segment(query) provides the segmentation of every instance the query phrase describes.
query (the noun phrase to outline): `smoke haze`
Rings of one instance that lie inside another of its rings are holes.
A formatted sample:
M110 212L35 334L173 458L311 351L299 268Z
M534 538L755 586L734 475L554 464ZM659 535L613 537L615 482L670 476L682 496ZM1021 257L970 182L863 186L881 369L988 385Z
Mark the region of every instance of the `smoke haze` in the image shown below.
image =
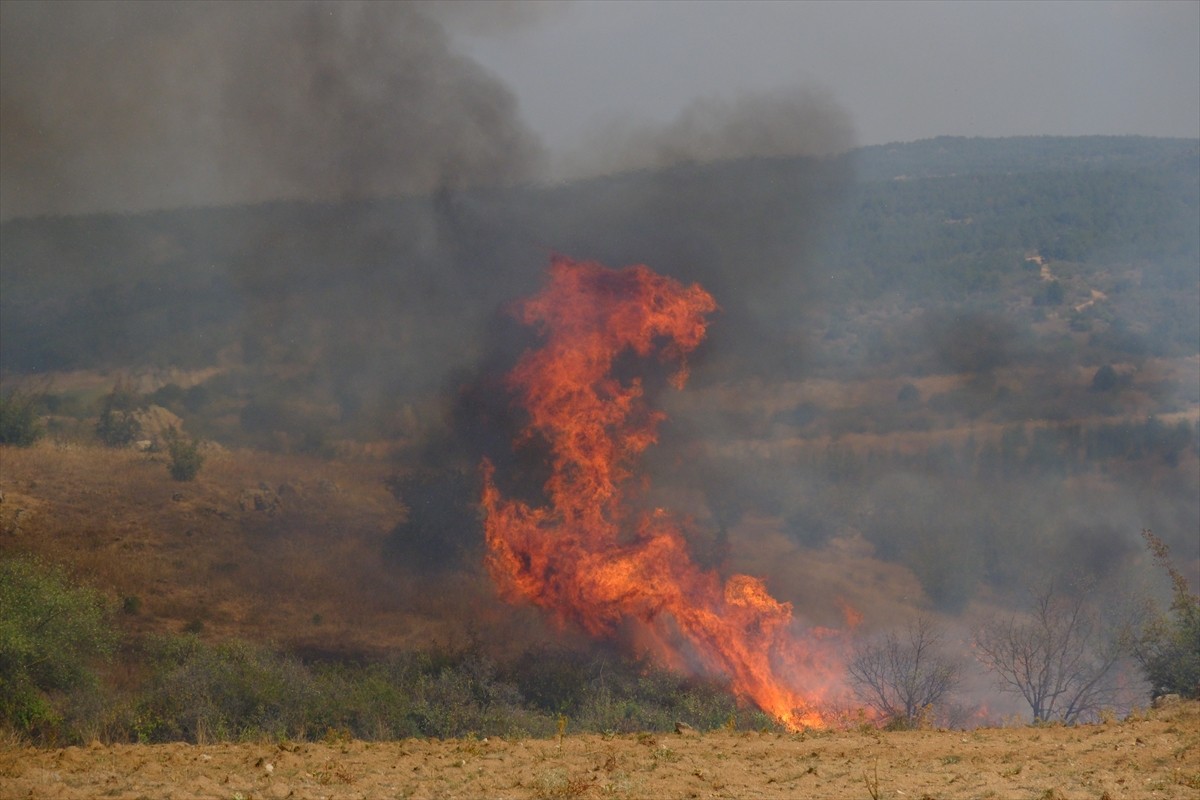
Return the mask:
M381 3L13 3L4 3L0 113L4 127L0 202L5 217L114 210L128 211L286 199L329 200L388 196L526 179L541 153L537 139L520 119L513 94L477 64L453 52L442 27L414 5Z
M749 157L794 156L830 156L846 152L854 146L853 124L848 114L829 93L806 87L792 87L769 92L744 94L732 98L704 97L692 100L675 119L659 127L644 123L609 121L584 134L579 145L560 156L551 171L557 178L575 178L638 169L657 169L692 162L704 162Z
M477 465L487 456L506 495L534 503L546 478L545 452L535 441L512 447L526 422L504 377L539 337L514 319L513 302L536 291L553 253L619 268L636 263L711 292L719 307L681 395L653 367L617 365L618 376L643 378L650 405L669 414L643 465L655 475L653 501L689 516L685 534L701 567L766 576L769 589L819 625L842 626L847 605L865 613L864 631L887 630L930 608L967 626L984 610L1012 603L1032 580L1076 573L1117 584L1125 568L1146 568L1138 530L1152 526L1177 548L1190 576L1199 574L1196 429L1195 173L1200 151L1192 141L1022 139L991 144L951 139L855 151L862 124L831 91L799 81L758 89L719 87L662 105L658 118L608 117L554 153L545 148L509 87L471 56L463 41L515 40L576 13L563 3L28 3L0 2L0 218L5 219L0 324L6 377L86 369L193 368L217 373L174 400L189 429L234 445L303 453L359 455L382 440L399 459L393 493L410 510L382 548L388 564L434 576L480 577Z

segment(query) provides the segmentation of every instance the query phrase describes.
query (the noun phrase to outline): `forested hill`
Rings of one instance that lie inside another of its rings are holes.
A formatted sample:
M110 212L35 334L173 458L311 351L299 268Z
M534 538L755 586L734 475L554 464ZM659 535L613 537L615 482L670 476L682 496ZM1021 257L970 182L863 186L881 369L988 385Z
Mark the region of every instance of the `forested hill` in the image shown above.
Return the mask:
M846 293L901 291L951 301L973 291L997 289L1012 258L1035 251L1047 259L1108 267L1123 263L1148 268L1144 276L1164 288L1194 288L1200 267L1200 145L1196 141L1114 137L1024 137L1008 139L942 138L907 144L865 148L855 154L857 181L849 208L833 241L833 258L841 268L840 291Z
M1194 171L1200 142L1193 140L1151 138L1135 136L1042 137L1027 136L1002 138L940 137L907 143L897 143L859 148L853 155L859 180L867 183L879 180L1043 172L1069 172L1099 170L1134 172L1143 170Z
M0 226L0 367L9 375L83 368L135 368L147 365L203 366L222 361L262 367L286 363L338 386L350 406L372 393L426 391L442 382L447 368L469 363L490 346L488 328L498 308L536 286L551 251L618 264L640 262L711 288L729 320L715 335L722 351L753 370L764 341L796 341L803 326L851 325L864 316L863 303L1031 312L1084 305L1095 289L1113 301L1072 315L1075 331L1109 335L1109 343L1164 355L1196 351L1200 336L1196 312L1200 251L1200 142L1133 137L1029 138L1001 139L946 138L861 149L836 160L754 159L625 174L551 187L534 186L343 204L274 203L248 207L173 210L147 214L12 220ZM1028 257L1050 260L1057 289Z

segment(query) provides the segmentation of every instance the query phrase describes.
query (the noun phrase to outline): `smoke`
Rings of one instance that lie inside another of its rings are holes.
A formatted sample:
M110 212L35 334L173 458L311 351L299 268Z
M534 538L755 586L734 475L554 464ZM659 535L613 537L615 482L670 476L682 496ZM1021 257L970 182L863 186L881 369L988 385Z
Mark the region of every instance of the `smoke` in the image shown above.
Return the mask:
M419 6L388 3L26 3L4 3L0 46L0 115L5 129L0 150L0 203L4 217L246 203L277 199L335 200L385 196L517 181L529 177L542 153L537 139L521 121L513 94L477 64L453 52L445 29Z
M642 169L659 169L685 163L699 163L751 157L795 156L826 157L846 152L854 146L854 127L849 115L828 92L810 87L791 87L770 92L743 94L733 98L709 97L693 99L670 124L651 126L617 119L600 125L574 149L558 158L553 175L563 179Z
M692 513L689 545L702 566L766 576L769 588L823 625L839 625L842 600L866 613L865 628L882 629L931 606L958 619L1005 592L1016 595L1038 569L1077 570L1106 583L1143 552L1135 533L1147 525L1165 533L1193 576L1200 565L1186 535L1199 525L1194 428L1106 421L1113 414L1155 409L1156 392L1179 392L1181 413L1197 403L1195 370L1150 381L1145 363L1136 390L1090 391L1068 322L1053 350L1037 353L1034 328L995 303L946 305L935 290L993 269L972 264L932 278L907 268L927 262L917 218L892 215L914 243L844 224L847 198L854 200L853 124L833 97L812 88L695 101L666 126L612 121L552 165L505 85L455 50L449 31L496 37L562 9L550 3L28 3L0 2L0 217L5 218L0 341L5 369L30 372L161 363L232 370L202 389L224 401L188 409L214 426L205 437L290 449L329 430L348 440L406 441L415 471L394 484L411 516L393 531L384 555L440 575L479 565L476 465L489 456L507 495L535 505L547 475L544 442L512 443L526 423L503 377L539 337L508 313L513 300L534 292L552 252L619 267L636 263L709 291L719 304L686 393L660 392L660 376L644 375L649 403L669 415L645 461L664 506ZM884 244L867 271L829 258L824 239L838 228ZM1176 271L1179 331L1195 331L1193 261ZM925 210L933 204L887 174L892 193L858 195ZM207 206L204 211L32 220L18 217ZM946 231L966 230L970 217L951 208L928 216ZM1115 275L1108 294L1138 297L1138 281ZM936 164L954 172L954 142L934 142L947 154ZM57 275L52 294L35 294L45 274ZM846 289L853 283L887 283L878 293ZM587 179L534 186L545 175ZM962 186L945 180L932 193Z
M409 4L418 8L423 13L435 19L451 32L460 32L474 36L505 36L563 14L567 12L571 4L563 0L542 0L532 3L524 0L421 0L410 0Z

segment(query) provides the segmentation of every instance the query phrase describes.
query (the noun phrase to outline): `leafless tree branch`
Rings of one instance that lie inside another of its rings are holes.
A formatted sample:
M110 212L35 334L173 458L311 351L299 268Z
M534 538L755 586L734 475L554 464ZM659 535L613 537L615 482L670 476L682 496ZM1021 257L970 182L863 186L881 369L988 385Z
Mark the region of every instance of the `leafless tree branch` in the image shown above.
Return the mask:
M1117 690L1112 679L1114 667L1127 652L1130 639L1127 620L1105 620L1094 605L1091 591L1087 588L1067 594L1050 586L1033 594L1028 611L1005 618L992 618L976 632L975 645L980 661L994 673L1002 690L1020 694L1030 706L1035 721L1059 720L1071 724L1111 703Z
M941 653L943 632L930 620L922 615L901 634L888 633L879 641L862 645L856 649L849 665L850 676L860 699L888 718L911 726L917 722L926 708L939 706L958 685L961 675L960 666Z

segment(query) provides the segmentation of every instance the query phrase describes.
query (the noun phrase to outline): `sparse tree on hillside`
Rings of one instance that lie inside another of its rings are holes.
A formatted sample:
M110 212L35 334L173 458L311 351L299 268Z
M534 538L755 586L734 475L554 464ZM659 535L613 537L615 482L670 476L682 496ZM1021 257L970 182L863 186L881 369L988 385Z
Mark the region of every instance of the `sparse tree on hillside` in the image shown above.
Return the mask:
M1193 699L1200 697L1200 597L1190 591L1186 578L1171 564L1168 546L1150 530L1143 530L1142 535L1158 563L1166 570L1172 581L1173 596L1169 615L1155 609L1137 637L1134 648L1135 655L1151 685L1152 696L1174 693Z
M975 644L979 659L995 674L1002 691L1020 694L1030 706L1035 721L1059 720L1070 725L1112 704L1116 698L1115 667L1129 652L1131 623L1127 620L1110 621L1103 618L1092 603L1091 592L1084 588L1069 594L1058 591L1051 585L1032 596L1030 607L1025 613L989 620L976 633Z
M204 462L204 456L200 449L200 441L194 438L185 439L172 427L167 432L166 437L171 461L168 468L172 478L177 481L190 481L195 478Z
M132 444L141 435L141 426L135 415L139 405L139 397L125 381L118 381L104 401L96 426L96 434L104 444L110 447L122 447Z
M39 398L36 394L14 389L0 394L0 444L9 444L21 447L29 447L45 433L39 422L36 406Z
M921 616L901 634L887 633L881 641L862 645L856 649L849 666L849 671L859 697L895 724L910 727L915 726L927 708L935 708L943 703L958 685L961 677L960 665L942 653L943 632L927 617Z

